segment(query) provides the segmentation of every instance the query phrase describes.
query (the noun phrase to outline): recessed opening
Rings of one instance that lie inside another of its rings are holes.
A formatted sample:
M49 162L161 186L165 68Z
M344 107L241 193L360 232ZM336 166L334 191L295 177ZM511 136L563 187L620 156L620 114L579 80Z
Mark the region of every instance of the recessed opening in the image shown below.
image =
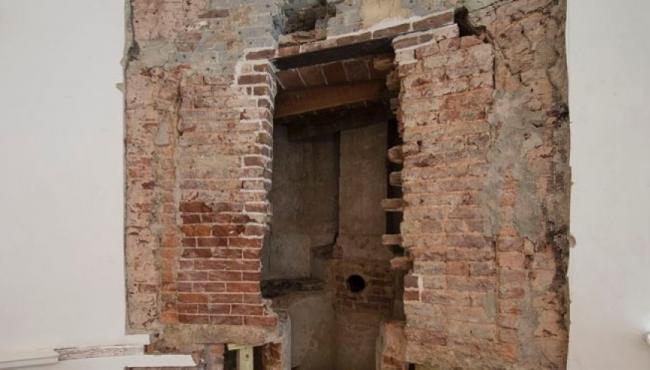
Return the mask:
M273 140L272 187L269 195L273 211L269 239L262 252L262 294L272 300L274 309L288 313L292 324L291 366L301 368L374 370L377 340L382 322L402 318L401 272L391 269L391 259L402 252L382 242L384 234L395 234L399 224L399 215L387 213L382 205L387 198L401 198L400 186L391 176L401 170L387 160L388 148L400 144L396 121L390 102L398 92L389 88L394 72L393 54L382 48L370 49L377 52L340 59L333 53L282 63L276 60L278 91L275 101Z
M366 287L366 283L365 279L361 276L356 274L349 276L346 281L347 283L347 288L350 292L354 293L358 293L362 292L365 288Z

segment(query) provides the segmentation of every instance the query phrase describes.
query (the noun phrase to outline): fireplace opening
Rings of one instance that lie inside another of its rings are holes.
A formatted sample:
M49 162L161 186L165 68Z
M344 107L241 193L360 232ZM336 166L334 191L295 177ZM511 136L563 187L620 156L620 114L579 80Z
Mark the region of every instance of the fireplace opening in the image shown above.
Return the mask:
M398 143L399 137L391 101L395 94L387 88L387 81L393 72L393 54L376 54L350 59L298 66L277 71L278 92L275 102L273 142L272 187L269 196L272 206L271 230L262 252L262 294L272 300L273 311L286 313L291 322L291 366L306 370L344 369L375 370L376 343L383 322L402 318L402 272L391 268L391 259L404 253L399 248L385 243L385 235L398 233L400 218L394 213L387 213L384 206L387 199L402 196L392 174L398 169L387 158L388 149Z

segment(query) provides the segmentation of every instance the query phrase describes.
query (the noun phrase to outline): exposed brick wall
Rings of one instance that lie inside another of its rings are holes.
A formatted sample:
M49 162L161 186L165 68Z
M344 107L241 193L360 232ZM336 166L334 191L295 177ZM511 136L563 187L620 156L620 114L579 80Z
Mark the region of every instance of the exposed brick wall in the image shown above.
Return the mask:
M336 285L336 304L338 308L344 310L367 311L382 313L387 315L391 312L393 301L393 277L392 272L388 263L379 261L360 261L358 260L349 262L343 261L337 261L334 278ZM347 285L347 278L353 274L359 274L365 280L366 288L361 292L351 292Z
M152 144L158 146L151 167L159 176L148 183L155 187L158 222L154 227L160 229L158 255L161 290L160 298L161 322L166 324L181 323L275 325L275 319L264 307L259 291L260 267L259 257L269 212L266 196L269 187L271 95L275 87L266 72L240 75L239 81L257 83L253 85L232 86L232 82L199 75L182 75L182 70L165 79L165 85L172 85L168 99L173 102L171 111L164 112L162 123ZM232 101L232 106L222 106L223 101Z
M172 1L132 0L130 4L129 41L125 60L126 236L128 327L133 331L158 333L152 350L191 352L198 344L237 341L254 345L277 341L277 318L259 294L260 253L271 212L267 198L270 182L273 98L276 88L267 59L416 31L395 40L401 80L400 121L403 139L404 169L401 175L405 202L401 238L414 264L405 281L406 338L405 355L408 362L442 368L471 368L564 369L567 343L566 267L568 242L568 120L564 50L564 2L548 0L509 0L481 2L463 1L470 6L469 20L481 31L481 37L460 37L448 11L403 24L364 30L362 1L342 2L328 25L330 38L308 44L276 48L273 20L278 4L274 0ZM425 14L447 8L445 1L401 2L408 14ZM350 303L344 295L339 302Z
M270 97L274 87L268 73L239 75L239 81L247 84L233 87L230 81L210 81L201 76L192 76L181 89L179 114L183 118L178 145L177 166L181 241L178 261L170 261L170 265L177 262L177 271L165 282L175 286L176 290L169 293L170 302L163 302L163 315L169 323L192 323L222 325L275 325L275 320L264 306L260 294L260 252L267 227L268 207L266 203L266 193L270 186L270 140L271 124ZM233 101L232 105L222 106L223 101ZM267 106L257 107L260 101L266 102ZM172 250L166 255L175 255Z
M266 59L254 50L273 41L268 31L273 24L254 24L260 19L270 19L273 7L263 1L234 3L228 8L212 8L204 1L178 1L152 2L130 1L132 39L127 53L126 76L126 242L129 327L133 330L156 330L162 333L152 350L189 352L198 343L247 342L260 344L269 341L276 329L277 318L260 294L260 253L270 217L269 202L273 103L276 87ZM261 327L261 331L217 330L219 326ZM237 26L242 33L225 32Z
M541 49L558 35L554 17L544 18L547 12L562 12L562 6L544 8L539 4L518 2L504 8L520 16L521 24L509 18L494 26L503 33L485 33L482 40L474 36L434 38L438 42L416 43L410 35L395 39L401 84L399 120L402 127L404 168L401 174L405 204L401 239L414 261L414 269L405 277L406 355L408 362L442 368L487 368L557 369L565 367L567 339L566 265L568 204L559 205L558 201L567 200L568 170L566 166L566 116L556 111L562 106L562 85L555 92L551 78L563 76L561 72L546 73L548 67L563 68L563 59L548 58ZM533 41L520 34L534 23L544 30L530 31Z
M403 197L405 201L404 220L401 226L403 244L414 260L413 271L405 277L405 311L407 318L407 357L410 362L421 364L429 363L449 368L465 362L464 356L477 363L498 363L502 356L497 334L497 280L493 243L484 236L480 209L475 202L486 174L485 164L490 128L486 120L493 93L493 48L474 37L441 37L434 41L397 50L401 81L399 118L402 125L404 165L402 172ZM469 351L471 345L480 346L479 351Z

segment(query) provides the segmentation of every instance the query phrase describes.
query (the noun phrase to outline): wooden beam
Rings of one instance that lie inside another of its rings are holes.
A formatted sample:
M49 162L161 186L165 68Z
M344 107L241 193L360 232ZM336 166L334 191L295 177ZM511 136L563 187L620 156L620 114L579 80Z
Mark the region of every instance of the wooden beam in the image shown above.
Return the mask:
M393 37L386 37L388 38L376 39L359 43L335 47L297 54L285 57L278 58L272 61L277 68L282 70L301 67L309 65L321 64L339 60L355 58L362 56L369 55L387 53L394 53L391 42Z
M319 110L368 101L378 100L388 95L384 80L373 80L350 84L340 85L311 87L303 89L283 91L279 92L275 101L275 118L285 117Z
M313 114L298 115L285 119L281 123L286 124L288 128L289 141L297 141L304 140L316 137L321 137L331 135L343 130L361 127L381 122L385 122L389 119L391 114L390 109L380 102L366 103L359 107L339 109L330 111L324 111Z

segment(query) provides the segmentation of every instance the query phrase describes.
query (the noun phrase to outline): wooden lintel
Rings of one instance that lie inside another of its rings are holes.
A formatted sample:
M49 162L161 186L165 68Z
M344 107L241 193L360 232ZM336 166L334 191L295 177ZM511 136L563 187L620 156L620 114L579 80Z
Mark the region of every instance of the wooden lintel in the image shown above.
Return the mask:
M296 90L282 91L278 93L275 103L275 118L280 118L315 111L363 102L370 101L374 101L388 96L384 80L372 80L361 82L341 85L312 87Z
M307 52L279 58L272 61L277 68L281 70L331 62L338 60L349 59L369 55L387 53L394 53L391 42L393 37L385 38L370 40L364 42Z

